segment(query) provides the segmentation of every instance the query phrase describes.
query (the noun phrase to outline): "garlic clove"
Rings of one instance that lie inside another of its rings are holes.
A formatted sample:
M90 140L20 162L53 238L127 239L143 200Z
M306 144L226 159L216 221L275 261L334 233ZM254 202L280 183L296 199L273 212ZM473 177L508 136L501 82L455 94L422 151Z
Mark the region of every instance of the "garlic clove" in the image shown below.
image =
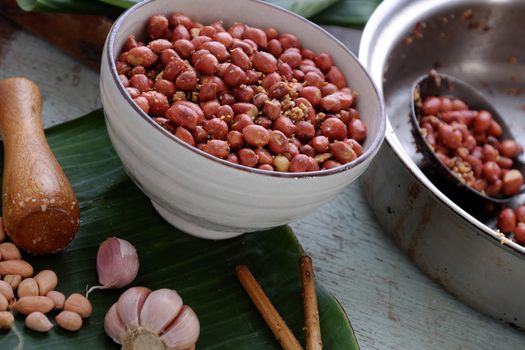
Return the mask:
M190 348L195 345L199 337L200 329L200 323L195 313L189 306L185 305L176 318L168 327L161 336L161 338L169 350L182 350Z
M126 329L131 329L139 327L139 315L141 314L141 310L146 299L151 292L151 290L147 288L143 287L133 287L124 292L119 298L117 302L117 311L120 318Z
M159 289L152 292L145 301L140 314L140 325L144 328L159 334L170 325L182 309L183 303L181 298L174 290L166 289Z
M110 308L107 313L104 320L104 328L106 332L113 340L115 342L122 345L122 340L126 335L126 328L123 323L118 314L117 307L117 303L114 303Z
M129 284L134 280L138 273L139 263L137 252L134 246L125 240L113 237L105 240L100 246L97 255L97 272L99 277L99 281L103 288L121 288Z

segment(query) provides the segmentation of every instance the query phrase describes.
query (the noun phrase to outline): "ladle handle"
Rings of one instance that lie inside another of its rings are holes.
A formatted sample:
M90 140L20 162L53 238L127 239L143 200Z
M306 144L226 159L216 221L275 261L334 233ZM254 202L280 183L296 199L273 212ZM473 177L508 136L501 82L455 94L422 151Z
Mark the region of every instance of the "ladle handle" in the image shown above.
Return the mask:
M3 217L6 231L15 244L27 251L37 254L51 253L62 249L72 240L79 227L79 207L73 189L47 143L41 122L41 97L38 87L30 80L23 78L10 78L0 82L0 130L2 134L4 146L4 166L2 196Z

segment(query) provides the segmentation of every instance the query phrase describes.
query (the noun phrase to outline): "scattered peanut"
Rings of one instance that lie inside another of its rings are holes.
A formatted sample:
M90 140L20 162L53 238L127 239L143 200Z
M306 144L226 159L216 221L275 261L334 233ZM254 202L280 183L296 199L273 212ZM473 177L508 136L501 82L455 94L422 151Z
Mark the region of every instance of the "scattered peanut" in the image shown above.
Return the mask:
M41 295L45 295L50 291L54 290L56 288L58 281L57 276L55 272L51 270L41 270L34 278L38 284L39 290L39 294Z
M3 280L0 280L0 294L1 294L9 301L14 299L14 294L13 289L9 283Z
M515 159L522 151L522 147L514 140L509 139L503 140L501 128L490 112L483 110L472 110L461 100L445 96L427 96L417 103L421 114L419 117L420 130L441 162L455 174L458 179L478 191L491 197L506 196L511 196L517 193L523 183L523 176L519 170L511 168L515 165ZM360 125L354 126L353 131L356 135L359 133Z
M46 316L41 312L36 311L38 312L33 312L28 315L25 320L25 325L30 329L40 332L46 332L50 331L53 326L52 324Z
M53 301L49 298L44 296L27 296L19 299L14 305L15 309L22 314L26 315L32 312L39 311L43 313L47 313L53 309L55 305Z
M49 291L46 295L47 297L51 299L54 303L55 304L54 309L63 309L65 300L65 297L63 293L56 291Z
M21 260L21 254L17 246L10 242L5 242L0 244L0 254L3 261L10 260Z
M82 326L83 322L81 316L77 313L72 311L64 310L57 315L55 319L56 323L62 328L69 331L78 331Z
M4 218L0 217L0 243L4 241L6 237L5 229L4 226L3 219Z
M29 277L33 275L33 268L30 264L25 261L21 260L9 260L5 261L0 261L0 275L19 275L23 278Z
M39 294L39 290L37 282L34 278L27 278L23 280L22 280L19 285L17 289L17 292L18 298L21 298L29 296L38 296Z
M84 318L89 317L92 312L92 306L88 299L84 296L78 293L73 293L65 300L64 307L64 311L72 311L77 313Z
M14 317L12 313L8 311L0 311L0 330L10 330L14 323Z
M5 276L4 277L4 281L8 283L14 291L16 289L20 283L22 279L23 278L19 275L13 275L9 274Z
M0 294L0 311L6 311L8 307L8 301L4 295L2 294Z

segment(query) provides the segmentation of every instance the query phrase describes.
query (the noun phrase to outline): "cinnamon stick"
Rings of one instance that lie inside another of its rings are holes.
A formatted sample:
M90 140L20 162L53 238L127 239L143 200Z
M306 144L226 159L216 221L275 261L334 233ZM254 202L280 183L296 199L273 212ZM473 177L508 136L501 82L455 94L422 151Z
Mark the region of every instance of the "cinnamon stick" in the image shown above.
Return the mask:
M300 268L302 287L306 335L306 350L322 350L322 343L317 298L316 294L314 274L312 264L312 259L308 256L303 256L300 260Z
M284 350L303 350L300 344L277 311L258 283L247 266L243 265L236 266L236 275L263 318Z

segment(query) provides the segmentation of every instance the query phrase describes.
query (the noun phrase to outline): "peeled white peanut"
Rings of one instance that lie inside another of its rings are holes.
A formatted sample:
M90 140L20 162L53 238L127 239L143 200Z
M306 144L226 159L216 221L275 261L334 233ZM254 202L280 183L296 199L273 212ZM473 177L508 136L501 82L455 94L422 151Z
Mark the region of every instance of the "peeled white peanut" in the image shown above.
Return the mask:
M25 325L29 328L35 331L42 332L48 332L53 326L52 324L46 316L41 312L32 312L26 317L25 321Z
M71 311L64 310L57 315L55 319L56 323L63 329L71 331L75 331L79 330L82 326L83 322L81 316L75 312Z
M22 298L28 296L38 296L39 292L38 285L35 279L31 278L27 278L23 280L22 280L19 285L17 289L17 294L19 298Z
M92 313L92 306L88 299L84 296L78 293L72 293L65 301L64 306L64 310L68 311L72 311L77 313L84 318L89 317Z
M57 276L55 272L51 270L41 270L34 278L38 285L40 295L45 295L50 291L54 290L56 288L58 281Z

